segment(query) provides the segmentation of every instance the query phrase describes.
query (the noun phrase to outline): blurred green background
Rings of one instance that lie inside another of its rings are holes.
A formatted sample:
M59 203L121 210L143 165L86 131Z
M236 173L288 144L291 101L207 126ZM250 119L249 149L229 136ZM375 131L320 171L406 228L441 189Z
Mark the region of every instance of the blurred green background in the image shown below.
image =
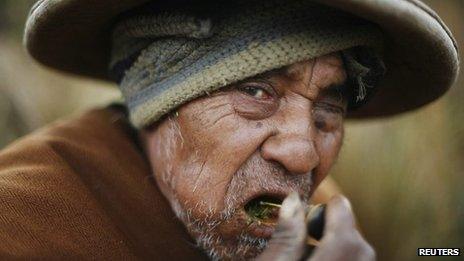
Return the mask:
M445 97L421 110L387 119L364 122L348 122L346 130L346 137L340 158L333 171L333 175L345 194L351 199L364 234L377 250L379 260L418 260L417 247L460 247L464 249L464 77L461 76L455 86ZM24 23L28 10L35 0L0 0L0 149L17 138L54 120L96 106L101 106L119 97L118 91L104 83L68 77L41 67L29 59L22 48L21 40ZM429 0L425 1L439 13L455 35L460 46L464 51L464 0Z

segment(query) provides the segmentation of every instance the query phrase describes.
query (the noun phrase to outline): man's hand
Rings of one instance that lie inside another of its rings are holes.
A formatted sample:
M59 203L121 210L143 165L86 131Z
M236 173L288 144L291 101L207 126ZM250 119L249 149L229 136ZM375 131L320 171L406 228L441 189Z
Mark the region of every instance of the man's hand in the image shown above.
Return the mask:
M328 202L326 212L324 234L319 244L308 260L312 261L351 260L375 260L375 253L373 249L362 237L355 227L354 216L349 202L344 196L336 196ZM304 251L308 249L306 244L307 236L307 230L305 220L304 208L301 201L296 193L292 193L283 202L279 217L279 221L275 231L266 249L261 255L256 258L260 261L267 260L301 260L308 254Z

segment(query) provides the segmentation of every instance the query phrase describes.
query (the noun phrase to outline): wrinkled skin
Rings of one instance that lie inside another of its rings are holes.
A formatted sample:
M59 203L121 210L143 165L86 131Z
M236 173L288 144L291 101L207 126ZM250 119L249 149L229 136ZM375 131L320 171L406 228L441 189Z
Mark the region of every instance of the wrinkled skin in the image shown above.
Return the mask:
M300 230L294 236L286 237L294 240L283 245L301 245L305 237L296 235L306 230L298 215L285 221L281 217L278 225L282 228L282 222L292 224L276 231L274 225L252 223L243 208L248 201L259 195L270 195L284 199L294 190L304 202L286 207L289 212L301 213L313 191L327 175L339 152L343 137L343 119L346 109L347 101L343 93L346 76L342 60L338 54L333 54L298 63L251 78L185 104L157 124L145 130L142 137L158 186L171 204L178 217L183 221L191 235L212 258L243 259L254 257L263 252L261 259L265 260L266 253L274 255L281 250L268 242L271 237L277 238L280 233ZM301 258L301 246L289 251ZM285 259L292 260L289 255Z

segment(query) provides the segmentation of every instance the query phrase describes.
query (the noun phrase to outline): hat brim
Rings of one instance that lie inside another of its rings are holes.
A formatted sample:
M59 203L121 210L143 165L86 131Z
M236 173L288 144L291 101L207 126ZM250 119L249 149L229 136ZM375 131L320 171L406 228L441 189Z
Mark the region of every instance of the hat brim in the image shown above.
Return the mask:
M384 59L388 72L378 87L378 91L366 105L348 114L349 118L366 118L392 115L415 109L436 99L444 94L456 80L459 68L458 48L453 36L438 16L428 7L418 0L397 0L381 1L359 0L315 0L322 4L342 10L376 23L385 32L385 48ZM44 65L72 74L105 80L109 80L108 71L111 29L117 17L122 13L150 1L146 0L63 0L59 1L41 0L33 7L26 25L24 43L31 56Z

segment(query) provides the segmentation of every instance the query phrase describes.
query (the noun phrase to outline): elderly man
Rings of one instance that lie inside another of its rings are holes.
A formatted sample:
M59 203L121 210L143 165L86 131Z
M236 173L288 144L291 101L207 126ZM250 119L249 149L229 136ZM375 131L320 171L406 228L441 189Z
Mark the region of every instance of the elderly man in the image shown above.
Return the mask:
M105 0L42 0L33 7L26 26L25 43L31 55L37 60L53 68L80 75L116 81L122 91L128 113L120 105L92 111L72 120L56 123L15 143L0 153L0 256L4 258L155 259L216 259L301 260L374 260L374 251L356 230L353 214L346 198L336 197L327 203L323 233L314 250L310 251L306 216L310 197L334 164L342 143L344 117L364 118L390 115L410 110L430 102L442 95L454 81L458 68L457 49L453 37L435 13L419 1L407 0L374 1L360 0L311 1L307 0L191 1Z

